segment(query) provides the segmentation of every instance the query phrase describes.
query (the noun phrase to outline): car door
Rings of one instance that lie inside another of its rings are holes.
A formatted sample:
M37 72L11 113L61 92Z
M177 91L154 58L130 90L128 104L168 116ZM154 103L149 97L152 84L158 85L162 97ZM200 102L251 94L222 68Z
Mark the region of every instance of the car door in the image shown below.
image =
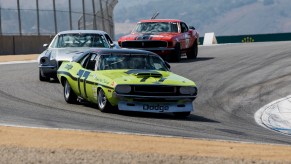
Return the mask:
M186 49L190 47L191 45L191 34L190 36L188 25L187 27L186 23L182 22L180 22L181 33L180 40L181 45L181 49Z
M94 71L95 67L97 54L95 53L93 53L89 55L88 58L84 59L84 62L82 62L82 68L78 71L77 75L78 75L77 81L78 83L78 87L81 97L85 99L88 99L92 93L91 94L91 89L88 88L88 84L91 84L92 86L92 81L88 79L93 76L92 72Z

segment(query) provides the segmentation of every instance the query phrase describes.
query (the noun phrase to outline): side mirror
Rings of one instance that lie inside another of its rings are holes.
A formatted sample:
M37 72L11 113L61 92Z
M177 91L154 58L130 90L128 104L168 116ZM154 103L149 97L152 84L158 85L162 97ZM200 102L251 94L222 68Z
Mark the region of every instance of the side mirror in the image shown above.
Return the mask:
M43 44L43 47L47 48L48 46L48 44Z
M165 64L168 69L172 68L171 67L169 63L165 61Z
M189 29L195 30L195 27L193 26L189 26Z

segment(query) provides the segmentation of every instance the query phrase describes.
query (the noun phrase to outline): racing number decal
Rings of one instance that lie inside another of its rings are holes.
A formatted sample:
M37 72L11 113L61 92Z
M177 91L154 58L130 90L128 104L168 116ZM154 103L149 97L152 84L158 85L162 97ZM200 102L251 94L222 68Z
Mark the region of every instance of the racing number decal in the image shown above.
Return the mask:
M140 82L144 82L150 77L145 77L141 79Z
M86 81L89 76L90 72L88 71L83 70L79 70L78 74L77 72L78 78L78 88L81 96L81 78L84 77L84 81L83 79L84 85L84 91L85 97L87 97L86 86Z
M90 72L89 71L85 71L83 75L84 78L85 76L84 81L84 90L86 98L89 96L87 96L86 85L86 81L89 76Z
M79 70L77 74L78 75L77 80L78 84L78 88L81 96L80 82L81 77L83 76L84 70Z

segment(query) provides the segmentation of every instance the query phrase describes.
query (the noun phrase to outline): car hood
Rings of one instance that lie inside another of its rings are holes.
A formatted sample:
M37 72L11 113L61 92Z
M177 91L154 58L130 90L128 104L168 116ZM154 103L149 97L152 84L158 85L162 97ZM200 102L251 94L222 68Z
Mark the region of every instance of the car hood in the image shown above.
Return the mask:
M172 33L166 32L168 33L134 33L124 36L119 39L119 41L123 41L138 40L171 40L175 35L176 37L177 33Z
M55 48L49 49L46 53L46 54L51 56L50 57L51 60L54 59L58 61L72 61L73 58L78 56L82 54L83 52L88 50L90 48L86 47L74 47L70 48Z
M149 84L154 85L152 84L161 85L167 85L188 86L196 86L194 82L188 79L168 71L148 70L104 70L106 71L101 71L104 76L111 80L116 84L143 84L147 85ZM98 81L103 81L105 80L99 79L95 79Z

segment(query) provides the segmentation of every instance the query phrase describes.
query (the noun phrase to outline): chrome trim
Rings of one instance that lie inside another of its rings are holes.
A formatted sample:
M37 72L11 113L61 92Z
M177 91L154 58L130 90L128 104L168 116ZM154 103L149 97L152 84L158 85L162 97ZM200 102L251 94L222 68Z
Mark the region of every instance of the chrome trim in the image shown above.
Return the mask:
M40 68L56 68L56 66L37 66Z
M185 103L183 104L184 106L179 107L179 104L177 103L158 102L154 103L148 102L134 102L120 101L118 104L118 106L119 110L126 111L148 112L153 113L163 113L182 112L189 112L194 111L194 107L192 103L190 102Z

